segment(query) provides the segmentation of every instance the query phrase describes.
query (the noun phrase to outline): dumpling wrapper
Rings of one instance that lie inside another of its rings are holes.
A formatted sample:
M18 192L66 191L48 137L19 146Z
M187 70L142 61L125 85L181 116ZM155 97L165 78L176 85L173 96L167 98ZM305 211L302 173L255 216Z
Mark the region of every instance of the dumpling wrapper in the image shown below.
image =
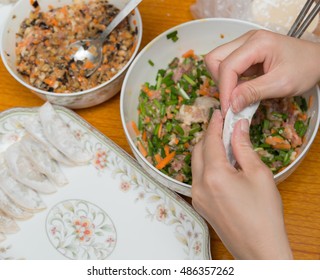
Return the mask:
M39 108L39 114L44 133L46 137L49 141L53 145L61 152L73 161L79 164L86 164L92 159L92 155L87 152L81 144L76 138L66 123L54 109L52 105L48 101L44 105Z
M12 234L17 233L20 229L18 225L14 220L7 216L2 212L0 212L0 233L7 234Z
M21 148L20 143L21 142L17 142L12 145L6 150L4 154L7 166L12 177L13 177L20 182L25 185L37 191L43 193L47 193L45 194L56 192L56 188L50 180L43 174L36 167L25 154Z
M76 166L75 162L73 162L63 154L49 142L44 133L42 125L40 121L39 115L34 116L36 117L25 119L22 124L22 125L30 135L31 135L37 140L47 147L48 152L55 160L68 166Z
M1 154L0 159L0 189L15 203L20 207L28 211L37 212L45 209L46 206L41 198L37 192L30 188L26 186L12 177L6 164ZM1 232L1 226L0 229Z
M2 233L0 231L0 243L4 241L6 238L6 236Z
M0 210L6 214L8 216L13 219L21 220L25 220L30 219L33 215L33 214L24 210L16 205L0 188Z
M38 167L39 171L46 175L50 179L59 186L67 185L68 181L57 162L51 157L43 144L31 136L27 134L21 140L21 144L22 148L26 154L33 163L34 165Z
M236 161L233 154L231 142L233 132L235 124L241 119L248 119L250 126L252 118L256 111L260 103L261 102L257 102L247 107L243 110L240 112L236 114L229 108L226 115L224 122L223 134L222 139L223 137L223 143L225 148L228 161L233 165L235 165Z

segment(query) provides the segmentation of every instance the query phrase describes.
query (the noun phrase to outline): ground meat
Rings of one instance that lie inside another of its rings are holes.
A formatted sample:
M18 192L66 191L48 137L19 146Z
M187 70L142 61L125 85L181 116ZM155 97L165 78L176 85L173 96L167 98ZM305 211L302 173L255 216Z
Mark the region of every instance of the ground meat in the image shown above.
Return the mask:
M47 12L42 12L39 7L32 12L29 17L22 22L20 29L17 35L18 39L16 50L17 58L17 70L24 78L26 82L42 90L59 93L67 93L83 91L94 87L110 79L121 70L129 60L134 50L135 32L137 31L131 29L127 19L125 20L110 34L103 47L103 61L101 67L89 78L85 78L85 71L79 71L79 65L71 59L67 46L78 40L98 37L118 12L120 11L105 0L92 0L87 3L78 2L78 3L57 8L52 8Z

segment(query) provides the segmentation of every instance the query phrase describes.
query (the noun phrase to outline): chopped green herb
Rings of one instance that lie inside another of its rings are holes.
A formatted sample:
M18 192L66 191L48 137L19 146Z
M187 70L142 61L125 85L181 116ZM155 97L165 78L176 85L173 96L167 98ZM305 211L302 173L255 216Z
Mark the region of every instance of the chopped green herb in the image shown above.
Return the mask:
M154 62L153 61L149 59L148 62L151 66L154 66Z
M175 42L179 39L177 35L178 33L177 29L176 31L174 31L168 34L167 33L167 37L166 35L167 39L171 39L174 43Z

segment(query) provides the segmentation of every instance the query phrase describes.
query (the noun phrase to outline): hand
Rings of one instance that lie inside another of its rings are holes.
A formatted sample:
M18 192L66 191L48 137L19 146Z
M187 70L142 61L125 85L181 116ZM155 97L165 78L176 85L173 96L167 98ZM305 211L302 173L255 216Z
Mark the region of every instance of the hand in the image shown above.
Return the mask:
M264 99L299 95L306 91L315 85L320 79L320 70L319 66L320 54L320 44L294 38L263 30L249 32L240 37L213 50L205 56L205 62L214 79L219 86L221 105L224 116L230 105L235 113L239 112L247 106L259 100ZM239 77L253 76L257 74L256 78L239 83Z
M253 150L249 137L249 125L247 120L240 120L235 127L232 138L233 153L241 169L237 170L228 162L223 144L221 140L223 121L220 111L215 110L205 136L194 148L192 156L192 172L193 176L192 187L192 202L195 209L209 222L233 256L238 259L291 259L292 255L285 230L281 197L275 184L272 173L264 164Z

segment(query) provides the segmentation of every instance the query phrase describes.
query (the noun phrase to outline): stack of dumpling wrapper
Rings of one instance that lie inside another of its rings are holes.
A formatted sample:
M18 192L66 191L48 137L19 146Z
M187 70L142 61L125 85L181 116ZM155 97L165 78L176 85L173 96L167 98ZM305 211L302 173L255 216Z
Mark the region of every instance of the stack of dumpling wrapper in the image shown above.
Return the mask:
M47 102L39 108L38 114L25 120L21 125L25 128L25 133L21 139L10 146L0 155L0 242L6 239L6 234L15 233L19 231L19 227L16 221L29 219L36 213L47 208L41 198L41 194L50 194L56 192L60 186L68 185L68 180L60 166L61 164L71 166L87 164L91 161L91 156L76 138L66 123L56 111L50 103Z

